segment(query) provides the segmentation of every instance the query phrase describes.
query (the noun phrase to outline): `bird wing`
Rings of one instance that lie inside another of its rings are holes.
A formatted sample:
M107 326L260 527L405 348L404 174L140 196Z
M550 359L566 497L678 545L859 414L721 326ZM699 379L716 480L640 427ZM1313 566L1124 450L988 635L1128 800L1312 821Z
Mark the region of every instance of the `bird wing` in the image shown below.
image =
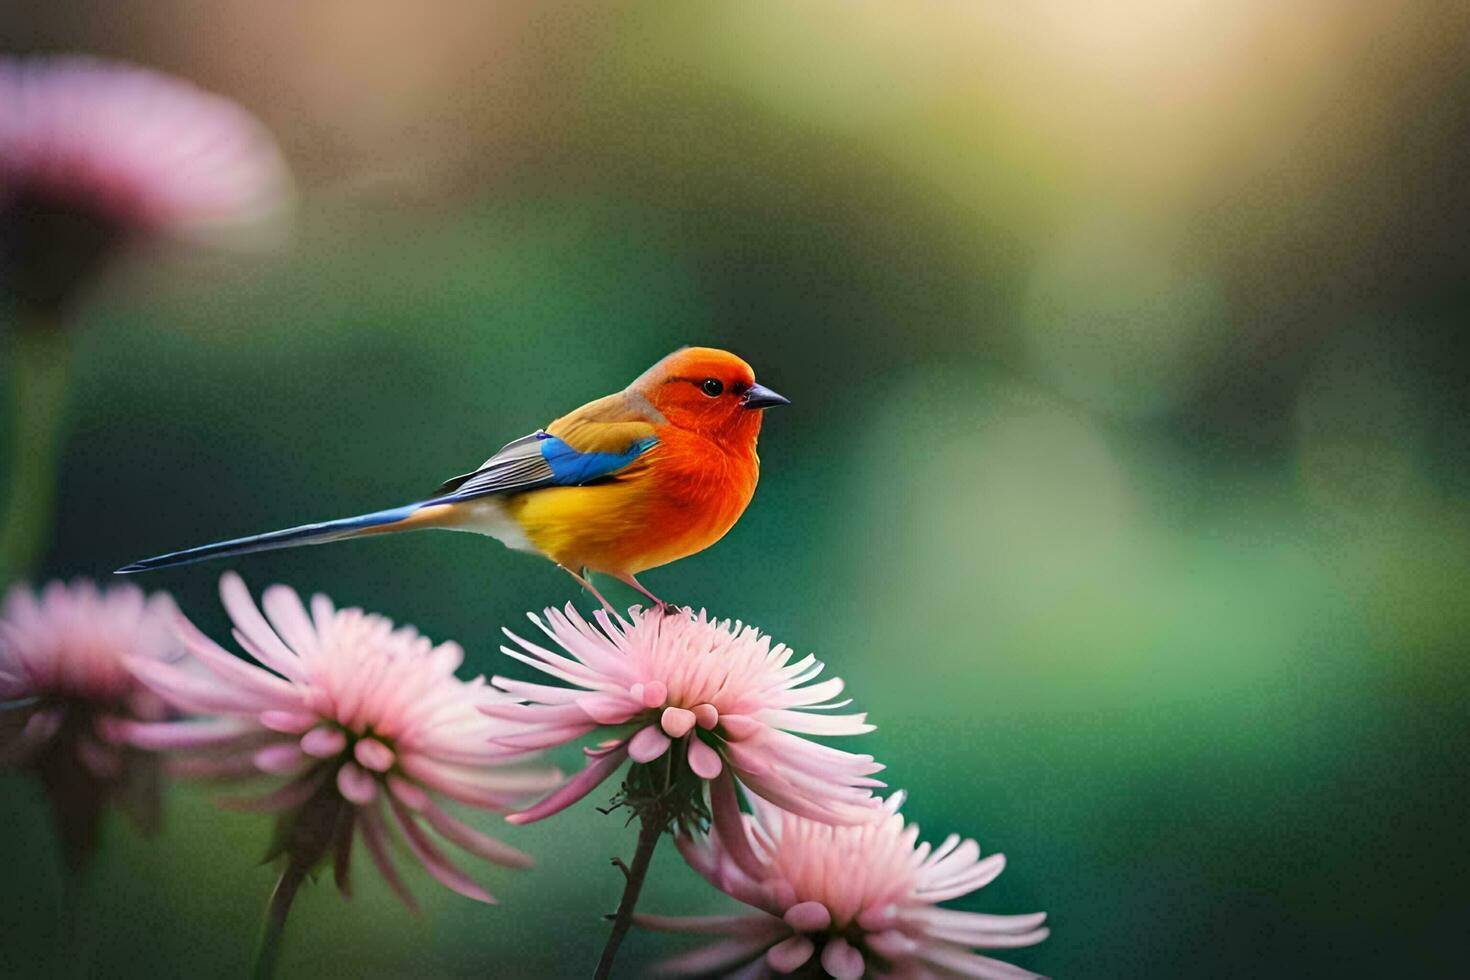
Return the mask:
M455 477L440 485L432 496L432 500L452 496L458 498L493 493L504 493L546 485L552 477L549 465L541 454L540 444L546 433L542 429L508 443L490 457L477 469Z
M658 443L654 425L645 412L619 394L595 401L559 419L547 427L506 444L477 469L447 481L436 490L432 501L470 499L475 497L523 492L549 486L571 486L593 482L623 469Z

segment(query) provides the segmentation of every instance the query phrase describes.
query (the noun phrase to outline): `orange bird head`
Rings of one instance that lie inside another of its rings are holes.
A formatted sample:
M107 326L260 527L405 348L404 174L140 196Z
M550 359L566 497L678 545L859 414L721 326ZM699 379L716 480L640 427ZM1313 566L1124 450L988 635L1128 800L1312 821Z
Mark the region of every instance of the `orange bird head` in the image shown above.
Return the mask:
M790 403L788 399L757 383L751 366L736 355L715 348L687 347L674 352L656 363L630 386L630 390L646 398L672 426L697 433L732 448L753 448L761 425L762 409Z

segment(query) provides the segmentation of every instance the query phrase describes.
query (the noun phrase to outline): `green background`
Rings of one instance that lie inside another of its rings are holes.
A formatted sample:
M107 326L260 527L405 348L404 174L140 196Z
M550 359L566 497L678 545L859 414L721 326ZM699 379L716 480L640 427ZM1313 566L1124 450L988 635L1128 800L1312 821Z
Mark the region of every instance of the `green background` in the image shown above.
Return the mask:
M761 487L743 521L714 549L645 576L655 593L757 624L840 675L879 729L865 739L929 838L959 831L1008 856L1008 871L963 908L1051 914L1052 938L1006 958L1055 977L1446 976L1463 972L1470 869L1465 843L1470 447L1467 347L1464 12L1450 5L1174 4L1106 4L664 4L62 4L4 18L7 50L89 50L154 64L241 99L277 132L301 182L297 233L282 253L220 257L155 246L119 265L82 308L58 516L43 576L94 576L161 550L409 501L576 404L618 388L667 351L690 342L734 349L794 405L767 414ZM56 860L39 791L20 775L0 776L0 973L188 976L244 973L270 883L265 821L213 809L203 788L170 787L164 833L148 841L111 822L90 893L91 950L61 948ZM292 915L285 976L575 976L590 973L634 834L593 800L525 830L472 819L539 858L533 873L471 868L503 904L486 909L411 873L425 915L405 915L365 865L350 903L324 882L306 890ZM575 594L553 566L466 535L418 534L236 560L252 588L280 581L389 615L468 649L467 675L505 670L497 630ZM641 907L680 914L732 910L664 848ZM225 637L213 564L151 575L210 634ZM686 944L635 933L624 950L628 975Z

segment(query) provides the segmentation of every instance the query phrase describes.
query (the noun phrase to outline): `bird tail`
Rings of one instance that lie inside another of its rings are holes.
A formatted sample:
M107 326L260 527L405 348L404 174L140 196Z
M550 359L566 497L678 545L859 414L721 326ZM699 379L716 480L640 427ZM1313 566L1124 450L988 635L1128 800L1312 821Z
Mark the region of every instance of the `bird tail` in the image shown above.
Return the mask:
M116 574L129 574L219 558L330 542L371 534L450 526L453 522L451 506L431 503L414 503L399 507L356 516L306 525L214 543L147 558L117 569Z

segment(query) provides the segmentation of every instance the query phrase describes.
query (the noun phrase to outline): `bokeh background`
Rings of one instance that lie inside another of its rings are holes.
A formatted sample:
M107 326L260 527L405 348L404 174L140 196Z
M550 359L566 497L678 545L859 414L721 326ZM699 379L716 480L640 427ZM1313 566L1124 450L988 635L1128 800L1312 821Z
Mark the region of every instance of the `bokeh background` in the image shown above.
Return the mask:
M754 622L826 660L880 727L867 741L929 836L960 831L1009 856L1009 870L965 908L1052 913L1053 938L1010 958L1055 977L1444 977L1465 971L1470 865L1465 844L1470 542L1470 345L1466 345L1470 10L1427 2L803 3L64 2L0 13L3 51L86 51L162 67L241 100L275 130L300 181L300 222L291 248L274 255L201 258L160 248L137 254L91 294L83 313L58 518L44 574L93 576L160 550L408 501L582 400L607 393L682 343L728 346L796 404L767 418L760 490L745 519L717 548L646 577L655 592ZM285 976L577 976L590 972L621 882L608 857L631 850L632 832L587 801L563 818L505 835L541 859L533 874L474 869L504 904L486 909L413 877L427 914L408 917L370 874L349 904L322 882L297 902L283 962ZM257 863L270 829L250 816L216 811L200 788L172 788L159 838L110 823L93 893L92 975L224 976L244 972L273 873ZM473 673L501 670L496 630L573 593L555 568L468 536L423 534L252 557L234 564L258 588L276 580L375 609L466 645ZM40 793L23 777L0 777L0 974L37 975L79 969L61 937L56 860ZM642 904L648 911L728 911L666 848ZM203 627L221 634L215 565L153 575ZM636 934L624 954L630 976L684 943Z

